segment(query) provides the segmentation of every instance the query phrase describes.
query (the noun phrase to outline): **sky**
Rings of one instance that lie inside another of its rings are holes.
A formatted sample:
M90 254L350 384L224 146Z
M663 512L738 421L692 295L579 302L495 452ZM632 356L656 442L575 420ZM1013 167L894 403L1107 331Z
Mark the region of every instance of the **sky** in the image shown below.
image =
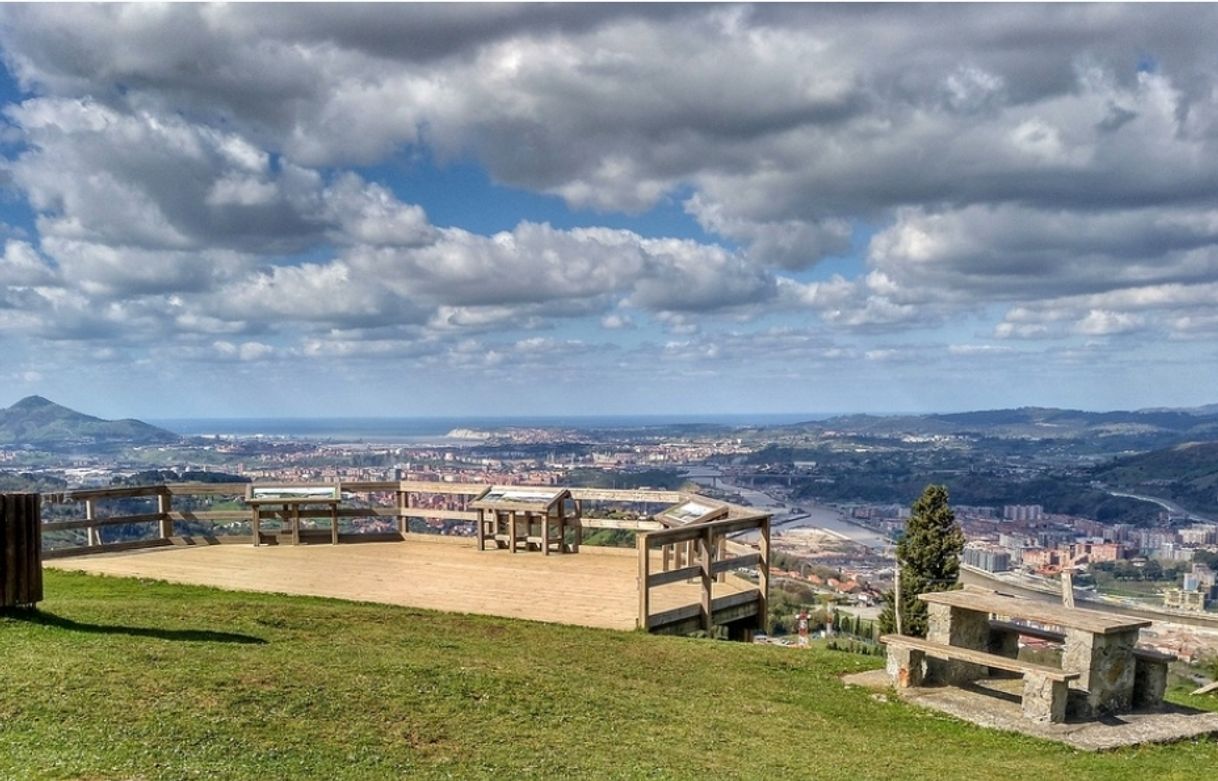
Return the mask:
M105 417L360 416L916 412L1036 405L1108 410L1218 402L1218 5L1074 5L196 5L0 5L0 407L32 393Z

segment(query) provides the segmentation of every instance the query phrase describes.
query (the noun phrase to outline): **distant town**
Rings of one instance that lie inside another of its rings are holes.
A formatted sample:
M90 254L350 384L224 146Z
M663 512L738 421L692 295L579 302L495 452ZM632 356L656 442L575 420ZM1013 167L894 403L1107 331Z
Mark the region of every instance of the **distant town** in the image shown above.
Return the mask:
M775 574L779 588L831 597L845 608L874 617L882 593L892 585L893 551L918 490L931 481L949 485L957 518L968 539L962 558L966 576L1023 588L1057 591L1064 571L1081 598L1159 611L1163 616L1212 615L1218 630L1218 524L1198 509L1186 509L1171 500L1187 490L1176 481L1159 480L1138 461L1165 452L1189 454L1190 445L1173 442L1171 430L1137 430L1145 445L1118 434L1118 453L1104 452L1105 438L1080 425L1073 436L1048 439L1010 430L1005 431L958 432L945 430L934 420L847 419L777 427L670 426L608 429L569 427L462 428L386 441L277 433L180 437L145 432L150 441L105 445L85 441L9 445L0 450L0 477L11 487L43 490L203 479L308 483L312 482L400 480L674 489L693 483L702 494L774 512ZM439 495L435 507L416 507L418 530L448 535L472 535L471 522L442 517L455 500ZM1152 476L1150 486L1118 478L1131 468ZM353 521L367 531L389 530L386 518ZM603 534L601 544L630 544L631 535ZM30 403L44 416L64 407ZM391 498L372 495L362 499L374 504ZM121 537L123 526L105 530Z

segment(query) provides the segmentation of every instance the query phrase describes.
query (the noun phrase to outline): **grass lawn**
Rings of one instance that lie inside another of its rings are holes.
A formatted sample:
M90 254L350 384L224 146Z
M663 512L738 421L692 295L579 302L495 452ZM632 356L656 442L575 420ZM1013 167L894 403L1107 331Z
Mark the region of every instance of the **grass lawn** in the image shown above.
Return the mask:
M1115 579L1108 573L1100 573L1096 575L1097 590L1104 594L1121 597L1130 597L1151 600L1158 602L1162 602L1162 590L1179 587L1179 580L1153 581L1123 581Z
M1218 766L1218 741L1199 741L1090 755L1036 739L986 730L840 685L838 675L880 664L880 660L820 649L809 651L615 632L321 599L240 593L127 579L101 578L47 570L43 610L33 618L0 617L0 778L174 779L589 778L935 778L1194 779Z

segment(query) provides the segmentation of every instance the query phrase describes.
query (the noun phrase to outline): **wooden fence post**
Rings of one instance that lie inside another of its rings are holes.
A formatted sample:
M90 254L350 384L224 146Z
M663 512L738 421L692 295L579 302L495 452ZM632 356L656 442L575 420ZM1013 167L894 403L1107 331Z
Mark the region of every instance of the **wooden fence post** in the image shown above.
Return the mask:
M17 608L33 608L43 597L41 558L41 498L39 494L0 494L0 609Z
M898 558L894 570L894 621L896 634L900 635L903 634L902 608L903 600L902 587L900 574L901 570L901 563Z
M100 545L101 543L100 532L97 526L87 526L86 531L87 543L89 547ZM88 521L96 520L96 508L94 499L90 498L85 500L85 519Z
M648 582L650 574L649 554L650 552L649 537L648 533L641 533L636 536L636 545L638 556L638 576L639 610L637 624L638 628L649 632L649 613L650 609L649 598L650 587Z
M701 580L701 606L703 629L709 634L713 629L713 619L712 592L714 579L712 575L712 541L713 531L708 528L703 530L697 539Z
M758 566L759 603L758 608L758 630L768 633L768 605L770 554L770 528L771 516L765 516L759 531L759 548L760 560Z
M172 498L170 494L166 492L157 494L158 513L160 516L160 539L170 539L173 535L173 522L169 515L172 509Z

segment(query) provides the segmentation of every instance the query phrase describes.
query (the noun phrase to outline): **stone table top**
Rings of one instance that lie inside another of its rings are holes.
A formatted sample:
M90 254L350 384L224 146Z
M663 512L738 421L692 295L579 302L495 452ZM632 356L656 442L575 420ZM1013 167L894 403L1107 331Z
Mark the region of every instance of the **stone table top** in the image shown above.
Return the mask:
M1152 621L1091 610L1071 608L973 587L968 587L959 590L919 594L919 598L925 603L947 605L953 607L1032 621L1104 635L1134 631L1151 625Z

